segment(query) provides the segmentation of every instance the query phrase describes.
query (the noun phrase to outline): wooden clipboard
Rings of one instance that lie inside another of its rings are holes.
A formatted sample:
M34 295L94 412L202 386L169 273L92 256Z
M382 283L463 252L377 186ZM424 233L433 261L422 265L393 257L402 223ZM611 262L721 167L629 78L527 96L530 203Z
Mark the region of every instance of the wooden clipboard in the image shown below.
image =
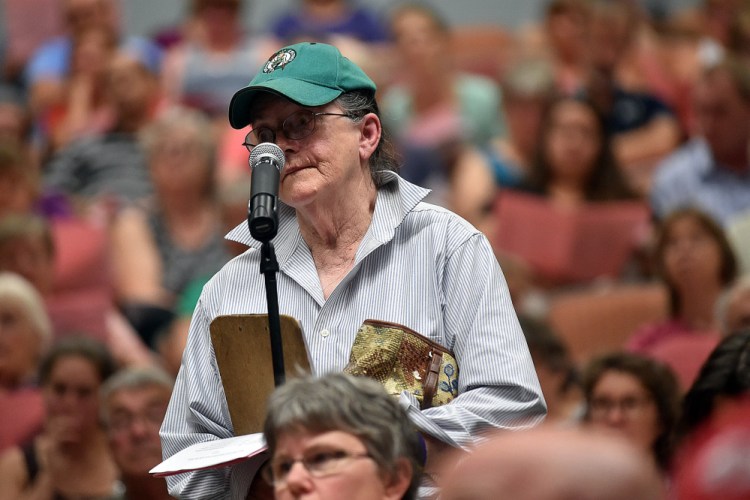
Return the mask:
M210 327L211 338L225 393L235 435L241 435L262 432L268 398L275 388L274 382L268 321L268 316L264 314L255 315L237 315L219 316L212 321ZM311 374L311 365L300 325L295 318L285 315L280 315L280 324L286 379Z

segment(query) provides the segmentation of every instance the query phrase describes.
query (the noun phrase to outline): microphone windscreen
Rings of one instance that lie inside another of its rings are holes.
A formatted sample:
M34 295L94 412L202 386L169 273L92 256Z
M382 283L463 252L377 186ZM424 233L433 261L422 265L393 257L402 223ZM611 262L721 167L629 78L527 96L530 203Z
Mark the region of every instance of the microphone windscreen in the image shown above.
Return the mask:
M279 146L273 143L265 142L254 147L250 155L249 162L251 168L253 168L261 162L265 158L269 158L276 161L273 162L280 171L284 167L285 161L285 157L283 152Z

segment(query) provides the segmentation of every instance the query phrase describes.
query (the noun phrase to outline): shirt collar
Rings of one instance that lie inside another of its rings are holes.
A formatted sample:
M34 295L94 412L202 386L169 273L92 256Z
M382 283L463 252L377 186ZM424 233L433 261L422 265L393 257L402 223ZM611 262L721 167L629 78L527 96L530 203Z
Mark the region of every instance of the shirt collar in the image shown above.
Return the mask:
M365 236L356 256L356 261L358 261L377 247L388 242L393 238L396 229L401 223L409 212L428 194L429 190L413 184L401 178L397 173L390 171L384 171L380 174L380 182L375 209L370 227ZM296 216L295 210L279 201L279 226L277 236L272 240L280 267L291 256L295 249L302 241ZM252 248L260 249L262 243L251 236L247 222L245 220L225 235L226 239L244 244Z

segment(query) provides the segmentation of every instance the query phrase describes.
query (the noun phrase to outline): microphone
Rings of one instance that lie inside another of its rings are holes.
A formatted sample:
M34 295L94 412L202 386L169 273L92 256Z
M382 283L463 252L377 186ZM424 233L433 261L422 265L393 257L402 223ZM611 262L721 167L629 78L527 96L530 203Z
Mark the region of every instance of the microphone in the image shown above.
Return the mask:
M265 142L254 147L249 158L249 164L251 168L251 196L248 207L248 225L253 238L266 244L277 234L278 226L277 201L280 179L280 171L285 165L285 156L280 147L273 143Z

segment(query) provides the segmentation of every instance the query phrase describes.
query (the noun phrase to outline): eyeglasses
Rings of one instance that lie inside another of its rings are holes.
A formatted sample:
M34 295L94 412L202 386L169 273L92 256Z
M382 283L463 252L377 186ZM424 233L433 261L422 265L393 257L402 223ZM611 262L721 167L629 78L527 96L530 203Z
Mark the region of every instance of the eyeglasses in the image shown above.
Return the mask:
M317 112L309 110L301 109L288 116L282 123L281 130L286 138L292 140L300 140L312 134L315 129L317 116L340 116L352 118L352 115L347 113ZM276 137L276 132L270 127L260 126L262 127L255 127L247 134L243 145L250 151L259 144L266 142L275 143Z
M142 413L122 412L116 412L111 418L108 425L109 429L114 433L122 433L131 430L136 421L140 423L146 428L158 431L162 423L166 409L165 407L156 408L148 409Z
M274 461L273 460L263 468L261 473L263 478L268 484L277 488L284 487L287 482L288 476L292 469L295 463L300 462L310 475L316 478L324 477L340 473L345 467L355 460L365 458L372 458L369 453L352 453L342 450L328 450L324 451L317 451L301 458L286 458Z
M616 408L629 415L633 414L653 401L650 397L643 397L629 396L618 400L602 397L596 397L591 400L589 404L589 412L592 417L602 417L608 415L612 410Z

